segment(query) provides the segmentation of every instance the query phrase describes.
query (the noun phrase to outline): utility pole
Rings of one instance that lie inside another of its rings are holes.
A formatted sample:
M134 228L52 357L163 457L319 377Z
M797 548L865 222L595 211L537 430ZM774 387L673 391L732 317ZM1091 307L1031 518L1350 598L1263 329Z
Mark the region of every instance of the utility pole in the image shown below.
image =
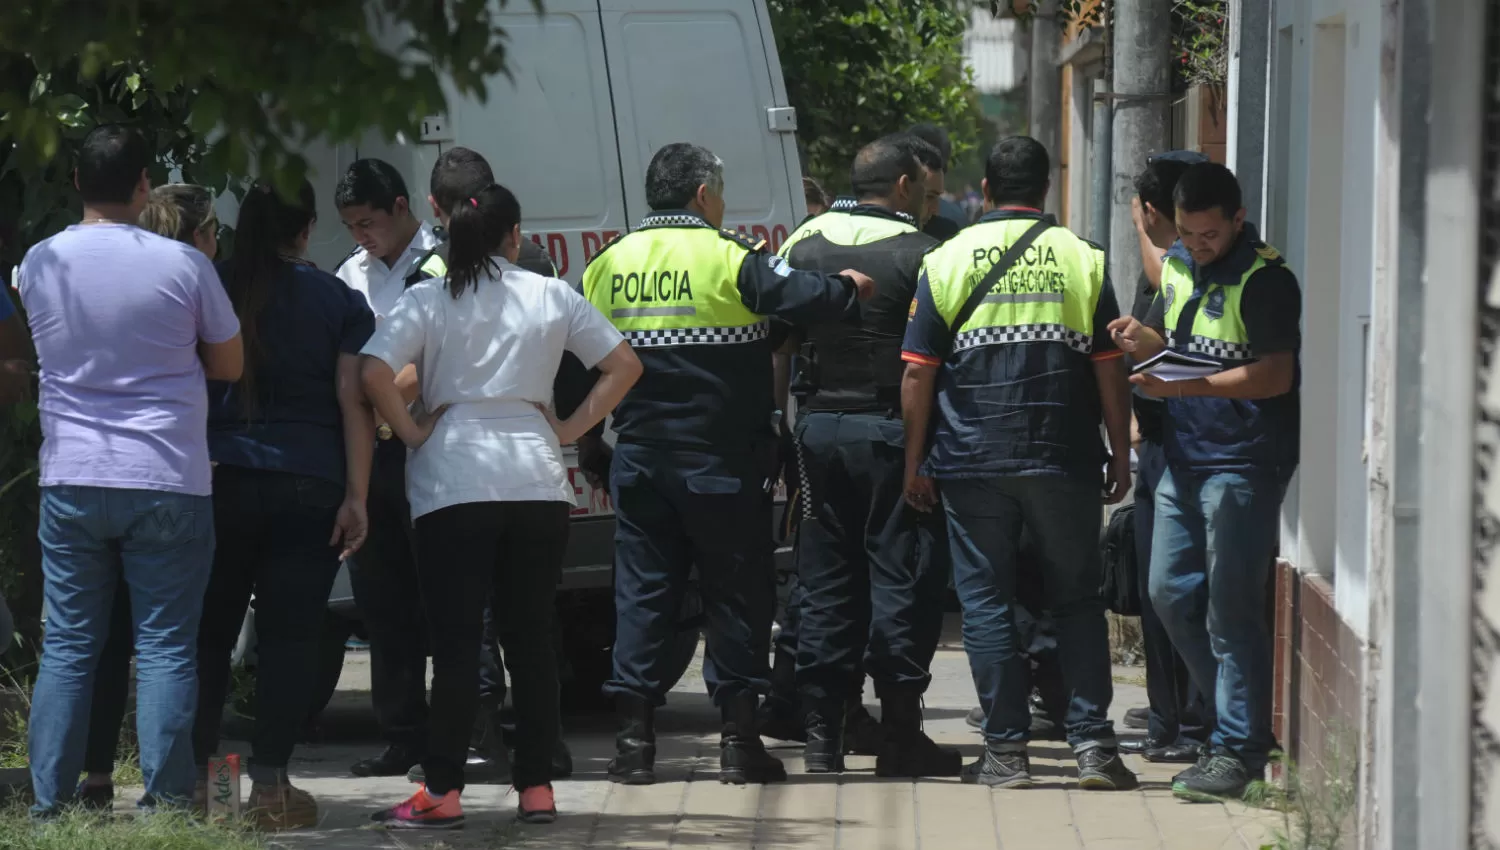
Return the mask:
M1043 145L1051 159L1050 185L1045 204L1045 212L1061 215L1061 196L1060 161L1062 156L1061 133L1061 76L1058 64L1061 36L1059 21L1059 0L1038 0L1033 7L1033 15L1029 22L1030 31L1029 104L1028 126L1030 135Z
M1170 142L1171 0L1114 0L1111 40L1113 51L1113 67L1112 208L1108 259L1111 278L1123 311L1132 303L1142 269L1138 239L1131 212L1135 177L1145 168L1147 157L1166 150Z

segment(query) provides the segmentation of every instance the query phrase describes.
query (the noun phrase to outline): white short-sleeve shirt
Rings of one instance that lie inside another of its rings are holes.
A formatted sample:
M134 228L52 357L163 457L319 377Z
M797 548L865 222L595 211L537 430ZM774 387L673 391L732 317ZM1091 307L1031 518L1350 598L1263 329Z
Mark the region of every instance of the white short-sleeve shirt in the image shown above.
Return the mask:
M358 248L336 268L335 275L351 288L365 296L378 320L384 320L394 308L405 286L405 278L415 270L415 264L440 242L433 229L427 222L422 222L406 249L393 265L387 266L382 259L372 256L364 248Z
M407 288L361 353L379 358L395 370L416 362L422 389L422 404L431 409L450 405L430 439L408 456L407 487L413 517L458 504L495 501L574 501L558 439L534 403L551 403L553 384L563 352L570 351L587 367L593 367L623 341L623 337L599 311L564 281L534 274L498 259L499 276L484 275L457 300L450 295L444 279L429 279Z

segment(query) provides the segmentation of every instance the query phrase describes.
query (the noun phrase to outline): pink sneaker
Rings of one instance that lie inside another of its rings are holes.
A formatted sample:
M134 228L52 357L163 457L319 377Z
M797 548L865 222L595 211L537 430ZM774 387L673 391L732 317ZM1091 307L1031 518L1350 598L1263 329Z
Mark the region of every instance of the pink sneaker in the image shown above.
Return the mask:
M550 783L521 789L517 816L517 820L525 823L542 824L554 823L557 816L554 792Z
M463 828L465 819L460 802L460 793L452 790L439 798L429 794L424 784L411 798L396 806L374 814L371 819L389 829L413 829L444 830Z

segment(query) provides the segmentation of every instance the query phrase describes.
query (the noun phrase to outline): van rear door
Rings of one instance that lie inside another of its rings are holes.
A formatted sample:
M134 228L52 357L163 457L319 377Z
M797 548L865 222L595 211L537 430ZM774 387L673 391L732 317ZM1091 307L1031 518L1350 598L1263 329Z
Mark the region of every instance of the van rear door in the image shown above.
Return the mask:
M645 170L654 152L671 142L692 142L709 148L725 162L726 227L737 227L766 240L774 251L802 217L805 210L793 130L770 26L763 2L756 0L598 0L614 99L626 209L632 223L647 214L644 190Z

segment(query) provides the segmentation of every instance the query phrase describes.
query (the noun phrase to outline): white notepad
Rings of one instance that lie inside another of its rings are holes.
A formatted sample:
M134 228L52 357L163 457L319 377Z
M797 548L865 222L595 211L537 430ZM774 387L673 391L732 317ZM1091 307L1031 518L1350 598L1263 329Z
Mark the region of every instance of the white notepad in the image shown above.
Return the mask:
M1183 354L1169 350L1164 350L1156 355L1134 366L1131 374L1148 373L1161 380L1169 382L1194 379L1218 373L1223 369L1218 362L1209 359Z

